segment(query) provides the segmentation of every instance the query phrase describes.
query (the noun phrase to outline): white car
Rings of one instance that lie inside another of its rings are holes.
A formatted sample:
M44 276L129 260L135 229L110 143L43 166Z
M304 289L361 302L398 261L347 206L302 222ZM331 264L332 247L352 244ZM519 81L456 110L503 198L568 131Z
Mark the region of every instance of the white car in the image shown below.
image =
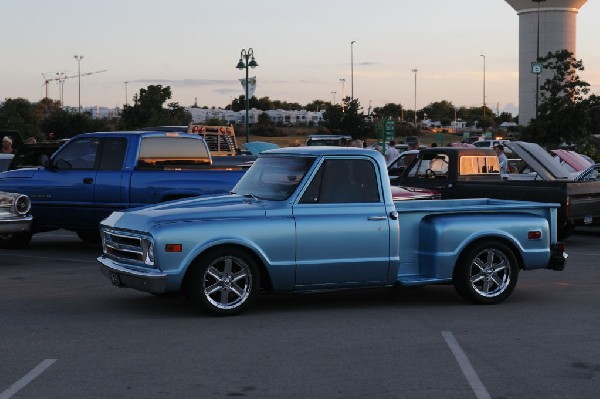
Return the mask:
M30 235L32 221L32 217L29 213L31 206L31 202L28 196L21 194L14 193L0 192L0 248L7 249L17 248L14 243L13 237L21 235Z

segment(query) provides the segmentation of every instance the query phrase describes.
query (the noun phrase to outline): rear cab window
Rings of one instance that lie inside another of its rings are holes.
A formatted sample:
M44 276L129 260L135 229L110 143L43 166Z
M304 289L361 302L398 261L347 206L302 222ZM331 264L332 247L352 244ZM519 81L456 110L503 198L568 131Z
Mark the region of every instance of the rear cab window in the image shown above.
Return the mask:
M211 159L204 141L198 139L182 137L167 137L143 137L141 141L138 159L135 169L142 170L166 170L199 169L204 168L211 165Z

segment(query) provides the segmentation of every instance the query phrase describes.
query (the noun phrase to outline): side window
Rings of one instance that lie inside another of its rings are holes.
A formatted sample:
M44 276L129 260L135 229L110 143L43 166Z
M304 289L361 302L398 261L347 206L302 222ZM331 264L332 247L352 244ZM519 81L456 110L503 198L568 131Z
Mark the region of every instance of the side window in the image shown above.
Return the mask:
M108 138L104 140L102 154L99 167L100 170L121 170L123 165L127 141L125 138Z
M60 151L53 159L53 165L58 169L93 169L95 165L97 153L99 146L99 138L80 138L71 142Z
M447 177L449 161L448 155L443 153L427 153L422 155L408 173L408 176L422 178L445 178Z
M325 161L311 182L300 201L300 203L373 203L380 202L377 177L373 163L367 160L347 159L333 159Z

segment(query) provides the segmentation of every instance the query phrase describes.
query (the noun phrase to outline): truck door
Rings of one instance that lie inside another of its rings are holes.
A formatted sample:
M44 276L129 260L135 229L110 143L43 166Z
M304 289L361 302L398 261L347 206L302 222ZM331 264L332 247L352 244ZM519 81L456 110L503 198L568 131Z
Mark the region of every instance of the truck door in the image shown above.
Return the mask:
M129 176L131 172L123 169L124 161L128 140L123 137L109 137L102 139L102 145L98 162L97 161L98 169L96 175L94 197L95 218L100 221L106 217L112 212L119 209L123 209L129 206L128 198L129 192Z
M369 159L341 159L337 158L324 161L294 208L294 216L296 223L296 244L297 250L296 289L310 289L340 286L351 286L356 283L377 285L387 280L390 253L389 234L390 229L382 194L379 187L379 178L376 172L376 165Z
M84 137L68 142L52 159L51 164L47 169L36 171L36 176L43 185L35 185L35 181L31 182L35 187L32 192L35 205L34 220L38 220L41 224L58 225L73 228L89 225L93 219L92 207L94 195L94 185L96 178L96 164L99 147L100 139L96 137ZM65 212L69 213L69 218L68 226L65 226Z

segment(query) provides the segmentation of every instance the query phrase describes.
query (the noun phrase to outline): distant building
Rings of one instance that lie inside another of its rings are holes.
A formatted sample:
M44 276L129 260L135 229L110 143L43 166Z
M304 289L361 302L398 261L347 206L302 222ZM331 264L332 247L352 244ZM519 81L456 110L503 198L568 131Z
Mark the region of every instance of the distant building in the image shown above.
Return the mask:
M272 123L288 126L314 125L318 125L323 122L323 111L314 112L303 110L270 110L264 111L253 108L248 112L249 125L257 124L259 115L263 113L267 113ZM191 107L185 108L192 116L192 122L197 123L204 123L212 119L217 119L222 120L229 124L245 124L245 110L237 112L217 108L211 109Z

